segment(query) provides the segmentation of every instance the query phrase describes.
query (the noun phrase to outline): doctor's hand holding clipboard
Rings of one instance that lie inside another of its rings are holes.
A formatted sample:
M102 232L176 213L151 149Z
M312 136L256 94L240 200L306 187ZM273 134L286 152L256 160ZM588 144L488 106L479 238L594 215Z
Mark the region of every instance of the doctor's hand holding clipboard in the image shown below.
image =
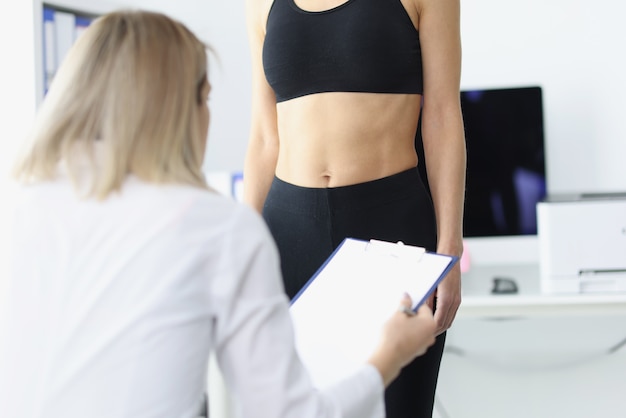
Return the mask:
M425 304L421 305L415 313L412 307L412 301L409 295L405 294L401 300L398 312L391 316L384 324L379 344L367 361L380 371L385 387L389 385L398 375L401 369L409 363L416 357L422 355L435 341L435 334L436 326L431 309ZM415 347L419 348L415 352Z
M366 241L347 238L330 257L293 300L290 309L295 331L297 350L303 362L307 367L316 386L322 388L332 385L356 371L365 362L394 371L390 373L381 373L386 385L394 378L402 367L421 354L434 342L435 325L432 312L425 302L457 261L457 257L427 252L422 248L413 246L374 240ZM419 352L406 353L405 363L387 358L390 352L408 350L395 335L411 331L409 327L414 327L415 338L424 338ZM389 344L399 344L389 352Z

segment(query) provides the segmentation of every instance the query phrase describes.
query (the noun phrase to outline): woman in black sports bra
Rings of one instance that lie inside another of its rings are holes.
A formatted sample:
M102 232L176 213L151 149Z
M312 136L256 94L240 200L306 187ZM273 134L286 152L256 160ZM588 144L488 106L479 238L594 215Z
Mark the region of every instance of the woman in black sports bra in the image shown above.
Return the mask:
M253 113L250 139L244 172L244 195L247 202L263 214L280 251L285 290L292 299L345 237L405 242L439 252L460 256L462 251L462 215L465 175L465 145L459 97L460 81L460 0L247 0L247 21L253 64ZM438 288L434 301L439 338L427 353L407 366L385 393L388 418L432 417L435 389L446 335L460 303L460 272L458 265ZM423 161L418 161L414 143L420 115L425 156ZM430 193L420 177L417 166L426 162Z

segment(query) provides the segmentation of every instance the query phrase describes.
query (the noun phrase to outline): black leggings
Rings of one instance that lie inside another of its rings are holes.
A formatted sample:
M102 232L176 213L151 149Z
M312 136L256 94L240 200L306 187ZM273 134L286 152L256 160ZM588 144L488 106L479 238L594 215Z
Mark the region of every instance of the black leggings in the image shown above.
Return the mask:
M430 251L435 251L437 242L436 223L432 202L422 182L418 170L414 168L391 176L360 184L331 188L311 188L296 186L274 178L263 209L263 215L279 249L285 289L290 298L294 297L345 237L369 240L402 241L406 244L421 246ZM404 368L400 375L388 388L385 394L387 418L421 418L432 417L435 390L445 341L445 332L426 353Z

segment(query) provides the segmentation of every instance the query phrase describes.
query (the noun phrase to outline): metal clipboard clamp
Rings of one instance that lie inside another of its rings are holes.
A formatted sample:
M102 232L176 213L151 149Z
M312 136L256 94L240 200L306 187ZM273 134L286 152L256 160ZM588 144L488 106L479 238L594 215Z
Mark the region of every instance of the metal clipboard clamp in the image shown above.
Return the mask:
M396 243L372 239L366 244L365 251L381 255L394 257L412 261L419 262L426 252L425 248L417 246L405 245L401 240Z

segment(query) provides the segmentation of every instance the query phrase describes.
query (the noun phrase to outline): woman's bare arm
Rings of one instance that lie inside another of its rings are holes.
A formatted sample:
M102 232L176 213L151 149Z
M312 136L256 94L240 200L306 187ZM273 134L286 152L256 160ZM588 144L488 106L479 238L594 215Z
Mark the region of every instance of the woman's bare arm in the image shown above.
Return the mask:
M278 150L278 141L276 103L275 96L265 77L262 62L262 51L265 34L265 25L271 4L271 0L246 0L246 17L252 63L252 110L251 129L244 167L244 201L259 212L261 212L275 172Z
M422 113L422 134L429 181L437 219L438 252L460 256L462 252L462 225L465 182L466 154L464 132L460 103L460 79L461 57L460 24L460 0L416 0L418 5L420 37L423 57L424 85L424 101ZM458 264L437 289L436 297L437 303L435 314L439 334L451 326L461 301L460 268Z

